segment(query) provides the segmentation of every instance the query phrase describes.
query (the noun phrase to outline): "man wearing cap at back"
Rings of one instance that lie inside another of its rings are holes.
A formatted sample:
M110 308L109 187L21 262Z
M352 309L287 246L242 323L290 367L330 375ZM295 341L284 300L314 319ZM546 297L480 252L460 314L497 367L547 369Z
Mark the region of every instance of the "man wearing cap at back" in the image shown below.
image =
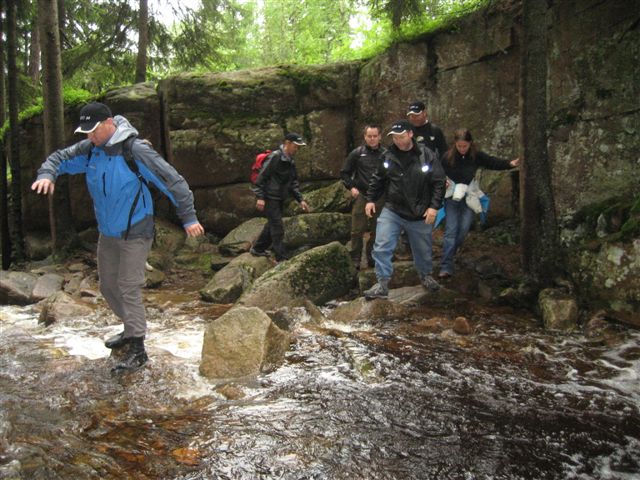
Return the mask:
M420 276L422 285L430 291L438 290L440 286L431 275L432 271L431 245L433 224L438 210L441 206L445 192L445 174L439 160L432 150L413 140L414 135L411 124L406 120L399 120L393 124L388 135L392 135L393 144L382 156L383 163L372 177L369 186L365 211L368 216L372 216L376 210L375 201L385 194L385 204L378 218L375 243L372 256L374 260L377 283L364 293L366 299L383 298L388 296L388 287L393 271L392 259L400 234L404 230L407 234L416 269Z
M304 212L309 211L309 206L303 199L299 186L296 167L293 159L299 148L307 144L299 134L291 132L285 135L283 143L266 158L254 185L252 189L257 198L256 203L257 210L264 211L267 218L267 222L258 238L251 248L250 253L255 256L268 256L267 248L272 247L277 262L286 260L288 256L283 245L284 233L282 218L285 201L291 194L300 205Z
M418 143L422 143L433 151L439 160L448 149L445 137L441 129L429 121L425 105L423 102L417 101L410 104L407 113L408 118L413 127L414 137L414 141Z
M149 184L153 184L171 200L188 236L201 236L205 231L196 218L192 193L186 181L146 142L137 139L137 130L122 116L113 116L106 104L92 102L83 107L80 113L80 124L74 132L86 134L88 138L71 146L52 153L41 166L31 189L40 194L53 194L56 178L63 174L85 174L88 189L93 200L99 233L97 256L100 289L108 305L124 324L124 330L104 342L108 348L120 350L122 354L112 370L114 374L132 370L145 364L148 359L144 345L147 328L141 290L145 280L145 265L154 235L154 210ZM127 161L129 155L133 161L131 167Z

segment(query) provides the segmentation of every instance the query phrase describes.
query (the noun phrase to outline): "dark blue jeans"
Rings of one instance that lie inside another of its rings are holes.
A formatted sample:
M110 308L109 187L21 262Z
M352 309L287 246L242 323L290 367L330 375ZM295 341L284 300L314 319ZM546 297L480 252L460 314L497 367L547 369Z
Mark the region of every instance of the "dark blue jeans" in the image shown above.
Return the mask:
M267 222L258 238L252 247L258 251L265 251L271 245L277 261L286 260L286 254L283 243L284 235L284 229L282 219L283 205L283 201L266 199L264 212L267 218Z
M455 254L463 242L473 223L476 214L467 206L464 198L459 201L448 199L445 200L445 231L442 254L440 271L452 274L454 265L454 258Z
M376 232L376 238L373 253L373 258L375 262L375 270L377 279L390 279L393 272L392 259L400 234L403 230L407 233L416 269L421 278L432 273L432 224L427 224L422 220L413 221L404 219L385 207L378 218Z

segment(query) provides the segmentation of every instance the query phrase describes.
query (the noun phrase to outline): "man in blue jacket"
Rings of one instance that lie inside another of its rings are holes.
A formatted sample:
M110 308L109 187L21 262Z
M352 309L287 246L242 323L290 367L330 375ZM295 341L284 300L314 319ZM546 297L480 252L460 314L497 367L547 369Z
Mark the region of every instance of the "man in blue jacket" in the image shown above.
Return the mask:
M144 141L136 139L138 132L123 116L114 116L105 104L92 102L83 107L80 113L80 124L74 133L85 133L88 138L71 146L52 153L39 168L37 178L31 188L39 194L53 194L57 176L64 174L85 174L88 189L92 198L100 235L97 250L100 290L111 309L123 322L125 330L104 342L108 348L125 350L112 371L116 373L134 369L145 364L148 359L144 346L147 327L142 299L142 289L145 279L145 265L154 235L154 213L149 184L153 184L171 200L188 236L200 236L205 232L196 216L192 193L183 177ZM135 163L130 166L127 161L129 155Z

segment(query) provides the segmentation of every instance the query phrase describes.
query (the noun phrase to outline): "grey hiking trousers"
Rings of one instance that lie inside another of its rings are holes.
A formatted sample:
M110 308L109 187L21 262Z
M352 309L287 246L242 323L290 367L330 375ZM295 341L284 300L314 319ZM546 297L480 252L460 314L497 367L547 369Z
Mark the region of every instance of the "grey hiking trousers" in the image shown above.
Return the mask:
M101 292L110 308L124 323L124 337L144 337L147 329L142 294L142 290L145 280L145 266L153 238L137 238L125 240L100 234L98 244L97 254L98 260L98 272Z

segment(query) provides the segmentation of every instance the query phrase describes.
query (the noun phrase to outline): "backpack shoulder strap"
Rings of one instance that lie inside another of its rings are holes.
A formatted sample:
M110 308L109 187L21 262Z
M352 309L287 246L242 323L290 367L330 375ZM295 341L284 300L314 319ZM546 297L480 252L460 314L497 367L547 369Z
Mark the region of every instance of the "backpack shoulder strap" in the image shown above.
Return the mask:
M128 218L127 227L124 235L124 239L127 240L131 226L132 219L135 209L140 197L143 193L143 184L149 188L149 184L140 172L132 151L133 144L137 137L131 136L123 142L122 150L123 156L128 167L136 176L141 183L131 206ZM146 142L150 144L147 140Z
M132 151L133 145L137 137L131 136L124 141L122 149L124 158L126 163L129 168L137 177L142 183L147 184L147 182L140 172L134 156ZM142 141L150 145L151 145L149 141L144 140Z

